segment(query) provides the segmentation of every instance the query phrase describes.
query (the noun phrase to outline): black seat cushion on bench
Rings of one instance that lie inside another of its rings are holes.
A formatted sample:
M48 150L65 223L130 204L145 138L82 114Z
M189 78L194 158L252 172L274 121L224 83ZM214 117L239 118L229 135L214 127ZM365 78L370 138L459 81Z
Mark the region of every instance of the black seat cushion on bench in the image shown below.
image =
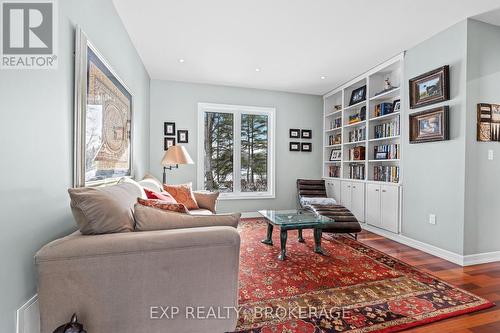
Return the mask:
M341 233L356 233L361 232L362 229L357 219L348 209L341 205L319 205L311 204L303 207L305 209L310 210L318 214L329 217L335 220L335 222L328 224L328 228L323 229L324 232ZM314 179L297 179L297 188L299 200L303 197L319 197L326 198L327 196L325 182L323 179L316 180Z

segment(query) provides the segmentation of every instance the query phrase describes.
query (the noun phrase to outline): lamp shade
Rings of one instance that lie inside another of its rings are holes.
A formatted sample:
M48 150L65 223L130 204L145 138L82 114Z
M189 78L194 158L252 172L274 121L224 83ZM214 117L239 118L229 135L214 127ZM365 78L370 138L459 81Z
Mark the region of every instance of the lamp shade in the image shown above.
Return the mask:
M161 163L164 166L182 164L194 164L194 163L192 159L187 151L184 146L178 145L174 145L176 146L172 146L166 151Z

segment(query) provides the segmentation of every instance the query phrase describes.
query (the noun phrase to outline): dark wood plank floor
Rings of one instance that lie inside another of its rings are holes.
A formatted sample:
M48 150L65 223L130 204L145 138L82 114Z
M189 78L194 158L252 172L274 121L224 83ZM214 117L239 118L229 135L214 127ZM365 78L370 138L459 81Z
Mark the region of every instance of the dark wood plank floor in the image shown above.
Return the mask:
M364 231L359 235L358 240L383 252L414 266L456 286L471 292L496 303L498 305L489 309L444 320L434 323L408 330L406 332L472 333L500 333L500 262L463 267L454 264L444 260L369 232Z

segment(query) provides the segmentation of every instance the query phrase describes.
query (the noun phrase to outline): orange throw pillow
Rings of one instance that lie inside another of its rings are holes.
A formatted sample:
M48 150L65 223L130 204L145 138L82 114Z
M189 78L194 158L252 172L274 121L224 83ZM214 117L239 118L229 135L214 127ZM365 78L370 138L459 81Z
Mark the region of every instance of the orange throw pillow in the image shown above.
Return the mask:
M166 201L155 199L146 199L138 198L138 203L144 206L155 208L167 211L169 211L186 214L189 213L188 209L183 204L177 203L174 204Z
M164 190L171 194L176 201L185 205L187 209L191 210L195 209L199 209L199 207L193 193L192 188L192 183L176 185L171 185L163 184Z

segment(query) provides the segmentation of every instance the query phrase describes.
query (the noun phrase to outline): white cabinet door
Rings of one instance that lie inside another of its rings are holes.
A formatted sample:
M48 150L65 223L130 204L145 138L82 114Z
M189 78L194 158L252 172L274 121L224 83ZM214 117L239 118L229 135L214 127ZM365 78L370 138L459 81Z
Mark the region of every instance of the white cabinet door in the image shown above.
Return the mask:
M326 194L328 198L333 197L333 188L331 180L329 180L325 181Z
M381 218L382 228L395 233L398 233L399 225L399 187L395 186L381 186L381 194L380 198L381 202Z
M337 202L339 205L341 201L341 181L339 180L334 180L332 181L333 187L333 197Z
M351 211L356 217L360 222L365 222L365 184L361 183L353 182L351 186Z
M372 184L367 184L366 191L366 223L374 226L381 227L381 207L380 196L381 194L380 185Z
M351 189L352 183L343 181L341 187L342 187L341 192L341 205L342 205L348 209L351 210Z

